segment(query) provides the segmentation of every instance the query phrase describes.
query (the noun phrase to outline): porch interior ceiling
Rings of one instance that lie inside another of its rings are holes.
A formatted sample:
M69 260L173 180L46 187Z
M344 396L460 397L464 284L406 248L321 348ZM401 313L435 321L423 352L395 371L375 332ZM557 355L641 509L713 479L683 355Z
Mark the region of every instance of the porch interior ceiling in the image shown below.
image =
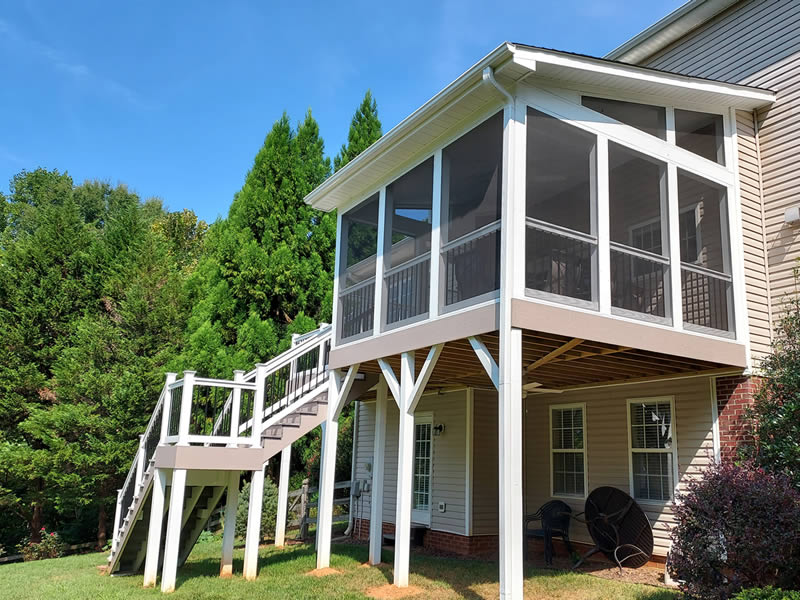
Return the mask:
M732 371L736 368L713 362L697 360L587 340L582 340L546 333L524 330L522 343L523 369L523 384L537 383L542 390L564 390L598 384L607 384L699 374L706 372ZM428 390L465 386L494 389L492 383L475 354L467 338L446 343L427 386ZM499 337L497 332L479 336L496 361L499 357ZM429 350L426 346L416 351L415 369L417 377ZM380 370L377 360L361 363L360 372L379 374ZM400 374L400 355L394 355L386 358L398 378Z

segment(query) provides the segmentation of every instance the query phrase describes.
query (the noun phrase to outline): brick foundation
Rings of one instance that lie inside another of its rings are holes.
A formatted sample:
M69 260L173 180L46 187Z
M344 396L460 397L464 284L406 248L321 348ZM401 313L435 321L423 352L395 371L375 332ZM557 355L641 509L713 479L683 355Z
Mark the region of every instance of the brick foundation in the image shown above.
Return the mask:
M759 378L743 376L731 376L716 378L716 388L721 460L730 460L735 458L738 444L752 441L752 436L744 419L746 408L752 404L760 384Z
M426 530L423 540L423 547L428 550L466 557L491 558L497 558L498 550L498 535L465 536L452 533L432 530ZM369 520L363 519L356 519L354 523L354 538L360 541L369 541ZM542 556L544 552L544 543L542 539L528 539L527 544L528 556ZM554 556L566 557L570 556L565 544L559 539L553 539ZM585 553L591 546L580 542L572 542L573 550L581 554ZM382 527L383 534L394 534L394 524L383 522ZM664 558L654 555L649 562L653 567L664 563ZM590 562L609 562L599 553L590 558Z

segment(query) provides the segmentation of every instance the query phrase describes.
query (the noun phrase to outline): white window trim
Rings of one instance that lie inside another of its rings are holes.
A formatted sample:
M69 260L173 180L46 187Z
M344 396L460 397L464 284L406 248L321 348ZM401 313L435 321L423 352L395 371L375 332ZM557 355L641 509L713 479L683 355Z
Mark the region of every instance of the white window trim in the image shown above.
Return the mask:
M571 403L569 404L551 404L549 407L549 456L550 496L553 498L574 499L586 499L588 495L588 455L586 403ZM579 453L583 454L584 487L584 491L583 495L556 494L554 488L553 465L553 455L556 451L560 452ZM553 448L553 414L554 410L572 409L576 408L582 408L583 450L571 449L559 449L557 450Z
M700 255L702 248L701 232L698 228L699 224L699 202L680 209L679 212L680 215L694 211L695 215L696 245L696 251L698 256ZM632 248L636 248L633 244L633 235L636 230L655 223L661 224L661 216L639 222L632 225L628 226L628 245ZM662 231L662 253L665 242ZM697 264L697 260L695 263L688 264ZM667 255L665 258L669 258Z
M432 510L434 494L433 486L434 478L434 451L435 445L434 441L435 437L433 432L434 416L434 412L416 412L414 416L414 425L421 423L430 423L431 427L431 448L430 463L429 486L428 508L427 512L421 510L413 509L413 497L412 500L412 521L421 523L430 526L432 521ZM415 515L418 517L426 513L427 519L415 519ZM414 462L416 462L416 438L415 436L414 452ZM412 497L414 493L414 483L412 479ZM415 471L412 464L412 478Z
M677 427L674 395L660 396L629 398L626 403L626 414L628 446L629 491L632 498L641 504L660 506L666 506L675 499L679 484L678 451L678 444ZM632 457L634 450L637 452L666 454L670 450L673 456L673 489L670 500L657 500L636 498L634 489L633 472L633 462ZM663 403L669 402L671 411L672 443L670 449L634 449L632 443L631 405L638 403Z

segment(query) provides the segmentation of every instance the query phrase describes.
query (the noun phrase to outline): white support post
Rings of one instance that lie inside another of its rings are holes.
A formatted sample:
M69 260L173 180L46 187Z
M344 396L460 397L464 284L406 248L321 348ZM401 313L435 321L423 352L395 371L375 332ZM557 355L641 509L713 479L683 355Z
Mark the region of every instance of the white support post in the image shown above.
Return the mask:
M598 260L597 265L597 289L599 312L606 314L611 314L611 272L610 249L610 207L609 184L609 161L608 138L604 136L598 136L596 150L596 172L594 193L596 200L593 204L596 206L596 228Z
M239 434L241 402L241 396L242 388L236 387L232 390L231 405L230 433L231 441L228 445L230 447L237 447ZM240 383L244 382L244 377L245 371L241 370L234 370L234 383Z
M383 323L384 306L383 293L383 276L385 268L385 252L387 248L387 239L391 241L391 234L387 236L387 224L390 226L391 219L387 222L387 190L385 186L380 189L379 196L379 201L377 237L377 249L375 269L375 290L373 314L373 335L379 335L382 329Z
M524 167L517 160L521 143L518 136L525 137L523 106L511 102L504 111L504 171L503 176L501 238L501 279L500 284L498 420L499 525L500 600L521 600L523 596L523 525L522 414L522 330L513 327L511 306L515 288L519 286L520 261L524 261L524 232L513 217L524 200L524 187L517 185L522 180L518 170Z
M251 439L251 447L261 447L261 428L264 409L265 382L266 378L266 367L263 363L256 365L256 386L253 404Z
M194 383L196 371L184 371L183 383L181 399L181 404L178 433L178 446L189 446L188 438L193 395Z
M166 487L166 473L161 469L156 468L153 479L153 486L151 494L150 523L148 531L146 555L144 569L144 587L154 587L157 581L158 565L160 557L160 547L163 527Z
M169 593L175 590L182 518L187 473L186 469L174 469L172 474L170 500L167 525L162 573L161 592Z
M430 272L429 276L430 290L429 319L435 319L439 314L441 282L440 275L441 258L440 254L441 242L441 225L443 186L443 178L442 149L440 148L434 152L431 234Z
M285 544L285 537L287 513L288 493L290 473L291 453L291 444L282 449L281 456L278 495L278 502L274 543L276 547L283 547Z
M169 421L171 413L172 390L168 387L175 382L177 378L177 373L167 373L165 383L166 390L163 407L160 435L160 440L162 443L168 434Z
M246 580L251 581L256 579L258 572L258 553L261 536L261 521L263 501L264 479L264 472L265 464L261 469L252 472L248 511L248 521L246 534L243 575Z
M144 465L145 458L144 435L139 435L139 443L136 460L137 459L135 489L135 496L139 496L139 485L142 483L145 471L145 463Z
M412 391L414 386L415 360L414 351L401 354L400 399L398 443L397 489L396 506L395 539L394 584L398 587L407 587L409 576L410 542L411 518L413 487L414 439L414 413L409 411Z
M224 515L224 528L222 544L222 552L220 570L220 577L231 577L233 570L233 553L235 537L235 531L239 492L239 480L240 476L239 471L231 471L228 476L226 505Z
M670 305L674 329L682 329L683 323L681 268L679 218L679 203L677 167L672 164L668 164L667 171L668 219L669 223L668 239L670 263L670 284L669 288L671 294Z
M388 387L385 377L381 376L378 384L375 408L375 422L370 509L369 564L376 565L381 563L382 535L382 516L384 497L384 465L386 434L386 419Z
M117 492L117 496L115 513L114 526L112 541L112 552L117 551L119 536L119 529L121 524L122 518L121 512L122 494L122 490L118 488Z

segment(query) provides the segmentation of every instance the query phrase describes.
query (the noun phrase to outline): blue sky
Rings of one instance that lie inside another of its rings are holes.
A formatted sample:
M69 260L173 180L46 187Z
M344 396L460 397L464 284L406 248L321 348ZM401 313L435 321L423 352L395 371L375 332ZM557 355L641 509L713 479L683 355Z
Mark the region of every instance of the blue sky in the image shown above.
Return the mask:
M69 172L77 182L92 178L125 183L143 197L158 196L173 210L189 207L210 222L226 213L272 123L286 110L294 123L311 107L331 157L346 139L350 118L367 88L373 89L385 132L504 40L601 56L681 4L681 0L590 0L475 2L469 0L382 2L169 2L146 0L135 2L42 2L23 0L0 5L0 190L7 191L9 179L23 168L47 167Z

